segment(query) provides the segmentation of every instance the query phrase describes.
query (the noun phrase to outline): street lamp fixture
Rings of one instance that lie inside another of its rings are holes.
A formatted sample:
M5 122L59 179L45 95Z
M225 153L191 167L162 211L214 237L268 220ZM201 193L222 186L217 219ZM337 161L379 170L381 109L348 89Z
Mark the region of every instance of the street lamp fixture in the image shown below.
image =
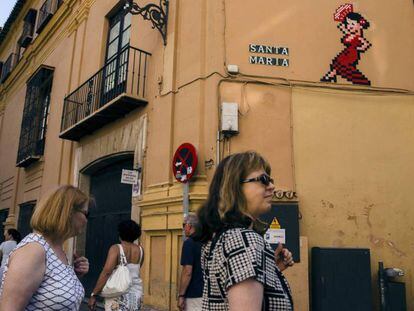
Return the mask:
M168 10L169 0L159 0L159 5L151 3L141 7L137 3L132 0L125 0L125 4L124 9L131 13L135 15L139 14L146 20L150 20L152 24L152 28L157 28L161 34L165 45L166 45L167 26L168 16Z

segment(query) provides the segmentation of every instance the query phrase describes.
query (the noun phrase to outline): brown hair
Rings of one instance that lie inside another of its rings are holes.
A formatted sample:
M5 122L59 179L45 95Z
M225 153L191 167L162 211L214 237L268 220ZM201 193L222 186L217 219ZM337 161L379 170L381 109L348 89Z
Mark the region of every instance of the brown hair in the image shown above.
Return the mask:
M237 207L241 213L246 214L247 212L247 205L240 181L246 178L252 171L263 169L270 176L271 170L270 166L266 160L256 152L250 151L243 153L232 154L225 163L223 169L222 178L220 186L220 195L218 203L218 210L221 219L224 219L227 212L233 208Z
M31 225L34 230L46 236L54 238L66 239L72 236L72 216L75 211L80 211L84 205L90 206L94 201L76 187L69 185L63 185L53 192L42 201L37 206L31 219Z

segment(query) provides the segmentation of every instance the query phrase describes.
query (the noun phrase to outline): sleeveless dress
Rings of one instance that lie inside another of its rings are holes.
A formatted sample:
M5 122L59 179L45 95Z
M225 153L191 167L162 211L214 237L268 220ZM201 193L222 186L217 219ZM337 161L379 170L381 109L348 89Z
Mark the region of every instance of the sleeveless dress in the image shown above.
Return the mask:
M351 82L355 84L370 85L370 81L356 67L360 59L360 55L362 51L356 49L361 46L360 36L355 36L349 41L349 35L347 35L342 38L342 43L347 47L339 53L333 60L332 63L331 68L336 70L337 74Z
M141 255L140 259L140 263L136 264L128 263L127 267L129 270L132 281L132 284L127 293L119 297L111 298L105 298L105 311L136 311L141 309L143 293L143 283L140 277L140 269L142 262L143 254L143 250L141 246L140 247Z
M22 240L11 254L18 249L30 243L38 243L44 248L45 252L46 267L44 277L39 287L30 300L24 310L40 310L44 311L53 310L79 310L84 294L84 289L73 269L71 265L65 265L57 256L42 235L35 233L31 233ZM1 291L2 293L4 280L7 275L8 264L7 262L2 280Z

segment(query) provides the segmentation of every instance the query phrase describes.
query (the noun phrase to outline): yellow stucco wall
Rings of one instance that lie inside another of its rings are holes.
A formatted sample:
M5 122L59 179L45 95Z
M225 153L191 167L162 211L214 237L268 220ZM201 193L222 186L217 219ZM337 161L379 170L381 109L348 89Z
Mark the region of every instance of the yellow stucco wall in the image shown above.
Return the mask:
M381 94L371 95L364 93L329 92L321 90L294 89L292 96L295 170L296 184L302 216L300 233L309 237L309 247L352 247L369 248L371 252L372 286L375 302L378 307L377 273L379 261L383 261L386 267L398 267L403 269L407 275L401 279L406 282L409 310L413 310L414 290L413 286L414 268L414 228L411 221L414 217L412 197L412 185L414 173L413 157L414 153L413 137L414 131L414 97Z
M306 81L318 81L328 71L331 61L344 47L341 41L342 34L337 27L338 23L334 21L333 16L337 8L348 1L335 0L327 2L323 0L303 1L270 1L265 0L247 1L241 5L239 0L225 1L224 11L226 15L226 64L237 64L240 68L240 72L254 75L276 77ZM364 36L372 45L361 57L358 67L371 81L373 86L414 89L414 80L409 78L409 72L414 70L414 60L412 56L414 49L414 41L412 33L414 26L414 11L412 2L405 0L386 1L366 0L364 1L353 1L354 12L358 12L369 21L370 27L364 31ZM249 53L249 44L259 44L289 48L289 57L279 56L290 60L289 67L266 66L249 64L249 55L278 57L278 55ZM346 81L340 78L338 82L343 83Z

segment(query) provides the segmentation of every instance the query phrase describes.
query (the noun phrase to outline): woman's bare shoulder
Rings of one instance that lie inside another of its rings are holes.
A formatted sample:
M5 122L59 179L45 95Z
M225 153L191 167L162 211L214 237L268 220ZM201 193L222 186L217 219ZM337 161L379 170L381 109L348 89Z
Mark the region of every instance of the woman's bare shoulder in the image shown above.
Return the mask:
M29 265L32 264L32 265L36 265L40 263L44 263L46 254L45 250L43 246L36 242L31 242L13 251L10 258L10 262L16 263L22 261Z

